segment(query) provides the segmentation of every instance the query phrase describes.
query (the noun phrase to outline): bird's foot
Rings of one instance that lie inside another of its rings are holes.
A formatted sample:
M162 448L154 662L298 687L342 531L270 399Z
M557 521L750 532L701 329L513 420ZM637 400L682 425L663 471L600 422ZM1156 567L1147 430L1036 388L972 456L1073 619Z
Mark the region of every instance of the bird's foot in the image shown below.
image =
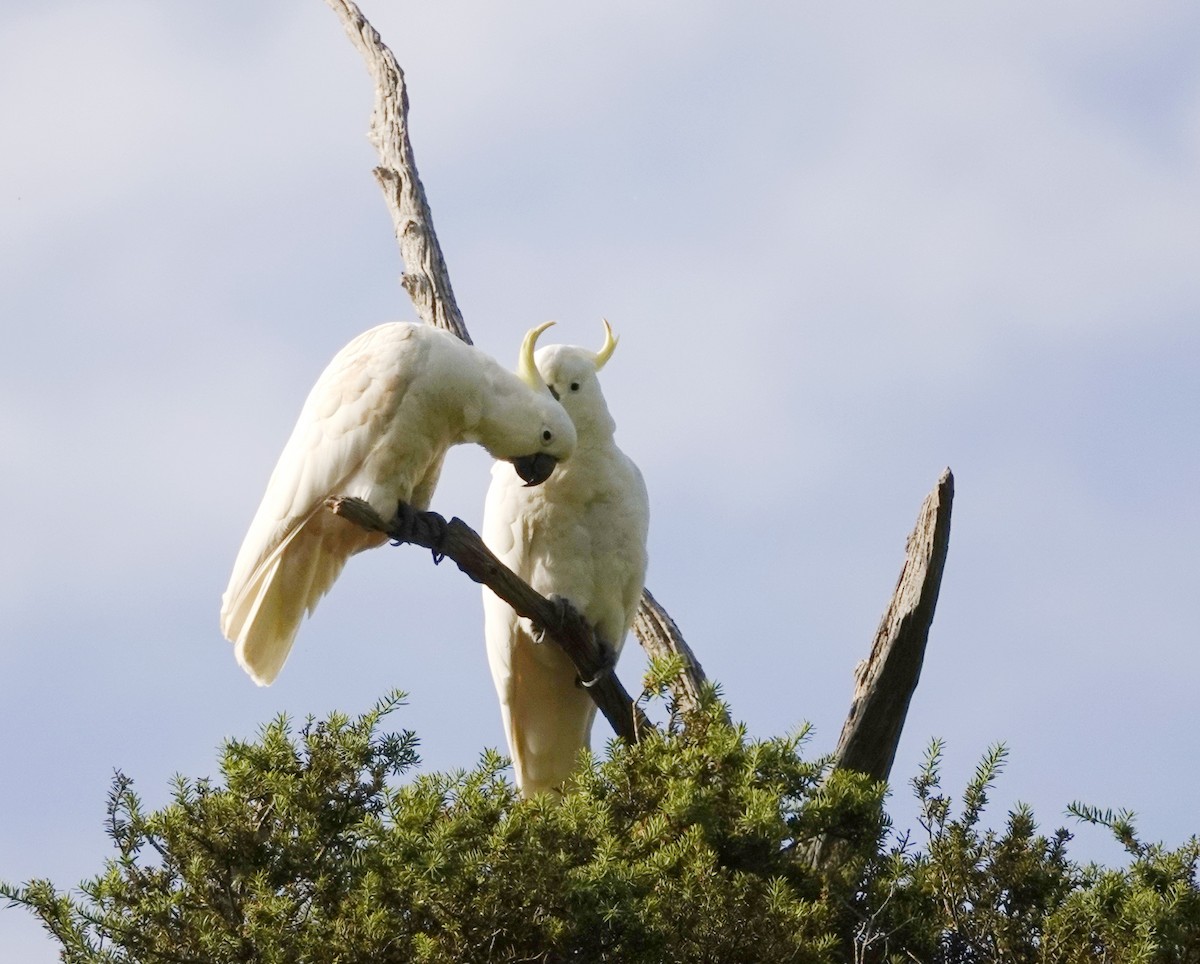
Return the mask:
M401 500L397 505L396 514L388 524L387 532L393 546L405 544L414 544L431 549L435 564L440 563L446 554L445 549L450 525L444 517L434 512L419 510Z
M577 677L577 685L586 688L592 688L614 672L617 660L617 655L613 646L596 634L596 643L600 651L600 666L589 680L585 680L581 677Z
M432 554L434 564L438 566L446 556L445 547L449 531L449 524L445 518L439 514L432 512L423 513L424 520L428 523L429 531L429 544Z
M565 597L556 594L552 594L546 598L555 611L554 623L561 628L566 622L571 605ZM531 638L537 644L543 644L548 637L545 627L536 623L531 623Z
M411 542L415 533L417 512L410 504L398 500L396 513L388 525L387 533L391 541L391 546L397 546Z

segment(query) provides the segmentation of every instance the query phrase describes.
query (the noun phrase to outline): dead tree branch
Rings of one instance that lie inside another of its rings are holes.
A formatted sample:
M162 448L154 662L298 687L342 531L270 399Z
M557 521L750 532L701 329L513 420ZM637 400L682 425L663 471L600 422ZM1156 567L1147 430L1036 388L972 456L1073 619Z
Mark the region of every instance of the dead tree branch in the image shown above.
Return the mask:
M917 685L935 609L948 548L954 479L948 467L923 503L916 524L907 541L905 561L895 589L877 631L870 656L856 667L856 686L852 704L833 757L834 768L859 771L881 782L889 777L910 702ZM815 868L836 863L844 851L843 840L826 834L813 840L807 855Z
M911 699L918 682L938 596L948 548L954 487L952 472L947 468L923 504L915 527L908 538L906 558L894 592L877 631L870 656L856 668L856 687L850 712L842 730L834 759L835 767L859 771L879 780L888 779Z
M384 193L405 267L402 282L423 322L448 329L470 344L471 339L454 296L448 272L433 225L432 215L418 175L408 129L408 99L404 75L394 55L352 0L325 0L340 18L349 37L362 55L374 83L375 101L368 135L381 160L374 173ZM674 621L647 591L643 596L633 629L650 656L676 654L683 656L685 669L673 690L680 709L693 705L705 677Z
M632 628L650 659L677 656L683 660L683 668L672 683L671 688L675 704L681 714L685 717L698 707L702 684L707 680L702 667L683 637L674 621L648 590L644 589L642 597Z
M527 585L488 549L478 534L459 518L448 521L435 512L408 510L386 523L370 505L358 499L339 497L328 500L327 507L336 514L368 530L383 532L395 543L411 543L434 551L436 562L443 556L450 559L471 579L488 587L523 617L528 618L567 653L582 680L590 680L587 690L617 734L632 743L654 728L612 671L612 648L601 643L592 626L566 601L546 599Z
M453 294L449 275L434 228L431 213L417 170L408 131L408 98L404 75L394 55L352 0L325 0L340 18L350 39L362 55L374 82L375 98L368 136L381 161L374 171L392 218L404 266L402 282L423 322L449 330L468 343L472 342Z

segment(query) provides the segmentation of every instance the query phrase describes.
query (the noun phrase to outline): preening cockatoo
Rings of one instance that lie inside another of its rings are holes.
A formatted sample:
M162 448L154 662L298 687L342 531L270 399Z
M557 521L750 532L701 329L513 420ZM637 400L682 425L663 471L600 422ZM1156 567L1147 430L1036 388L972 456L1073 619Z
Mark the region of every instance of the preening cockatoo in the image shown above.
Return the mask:
M617 345L606 320L604 346L598 354L580 347L555 345L542 348L535 354L538 371L572 418L578 438L574 456L539 489L524 488L509 464L495 464L484 513L483 538L491 550L539 593L567 598L593 625L618 656L639 604L647 566L648 496L640 470L614 443L614 425L596 377ZM554 642L534 639L530 625L487 588L483 590L487 651L513 761L517 785L524 796L556 791L573 770L579 750L587 745L596 708L567 656Z
M237 660L259 686L272 683L286 660L301 621L333 584L351 554L383 544L386 537L351 524L325 508L326 498L341 495L362 498L387 520L396 513L398 501L422 510L428 507L447 450L457 443L478 442L530 487L543 483L575 447L576 432L569 417L538 374L532 352L544 325L526 334L516 374L446 331L425 324L391 323L364 332L337 353L312 389L276 466L237 557L221 609L221 631L234 643Z

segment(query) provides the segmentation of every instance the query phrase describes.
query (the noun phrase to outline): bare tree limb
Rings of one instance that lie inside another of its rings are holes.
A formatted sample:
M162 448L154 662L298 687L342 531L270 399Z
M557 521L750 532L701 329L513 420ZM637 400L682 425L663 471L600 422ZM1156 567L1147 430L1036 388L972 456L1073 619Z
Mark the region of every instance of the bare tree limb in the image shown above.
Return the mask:
M833 767L861 772L880 782L889 777L910 702L917 685L935 609L948 548L954 479L948 467L923 503L916 524L906 543L906 558L895 589L878 628L869 657L856 667L856 686L852 704L833 757ZM815 868L837 863L844 851L844 842L835 836L824 835L812 840L807 857Z
M474 581L487 586L521 616L530 619L566 652L576 669L592 697L618 736L634 743L653 727L613 672L612 647L602 644L593 627L567 601L546 599L521 580L488 549L478 534L458 517L448 521L435 512L407 510L386 523L370 505L356 498L336 497L325 503L332 512L366 529L385 533L394 543L412 543L433 550L437 562L443 556L450 559Z
M879 780L888 779L911 698L918 682L938 596L948 548L954 487L952 472L947 468L923 504L915 527L908 538L906 558L894 592L877 631L870 656L857 667L854 698L834 756L835 767L859 771Z
M374 81L375 99L368 136L381 159L374 171L392 218L404 266L402 282L423 322L449 330L468 343L472 342L456 302L444 258L433 225L431 212L417 170L408 131L408 100L403 71L389 48L352 0L325 0L341 20L350 39L359 50Z
M374 173L382 189L393 223L405 268L402 282L423 322L450 330L468 343L472 341L455 299L447 269L433 225L432 215L418 175L408 130L408 99L403 71L391 50L352 0L325 0L340 18L350 39L363 56L374 83L375 101L368 135L381 160ZM685 671L672 690L681 709L694 705L705 676L670 615L645 591L633 630L650 656L676 654L684 658Z
M698 707L702 684L707 680L704 671L673 620L648 589L644 589L640 605L634 619L633 630L650 659L677 656L683 659L683 669L671 684L672 695L679 712L685 716Z

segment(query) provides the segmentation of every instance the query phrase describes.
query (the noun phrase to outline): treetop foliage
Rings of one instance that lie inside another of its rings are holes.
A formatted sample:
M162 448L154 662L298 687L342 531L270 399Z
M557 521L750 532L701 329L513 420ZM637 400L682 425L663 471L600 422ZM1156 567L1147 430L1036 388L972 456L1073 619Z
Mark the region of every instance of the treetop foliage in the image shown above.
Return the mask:
M221 755L221 780L175 778L170 804L147 813L127 776L117 773L108 802L107 830L117 853L72 895L43 880L0 886L0 896L35 913L58 940L67 964L539 961L702 962L1200 962L1199 841L1173 851L1139 841L1131 817L1073 804L1075 817L1110 827L1131 854L1126 869L1076 865L1067 857L1068 831L1039 835L1032 813L1018 805L999 831L981 828L989 791L1004 765L1004 747L991 748L956 805L940 788L941 743L934 742L913 786L921 805L920 835L894 833L884 812L885 786L803 755L807 734L751 740L710 688L698 710L633 746L614 740L605 760L588 758L561 799L520 800L505 775L506 760L489 750L470 772L418 774L415 734L384 732L383 723L404 701L394 692L357 719L338 714L299 727L280 716L251 741L229 741Z

